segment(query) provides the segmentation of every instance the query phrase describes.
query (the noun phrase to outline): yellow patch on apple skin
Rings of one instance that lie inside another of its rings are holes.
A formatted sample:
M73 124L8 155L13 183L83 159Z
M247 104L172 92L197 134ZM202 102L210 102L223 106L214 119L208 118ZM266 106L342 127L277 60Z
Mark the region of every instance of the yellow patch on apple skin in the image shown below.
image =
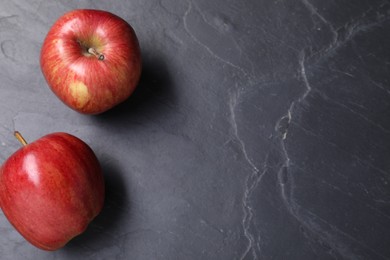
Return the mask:
M90 98L90 95L87 87L84 83L80 81L76 81L76 82L70 84L69 89L70 93L74 99L76 104L77 108L81 108L85 106L88 102Z

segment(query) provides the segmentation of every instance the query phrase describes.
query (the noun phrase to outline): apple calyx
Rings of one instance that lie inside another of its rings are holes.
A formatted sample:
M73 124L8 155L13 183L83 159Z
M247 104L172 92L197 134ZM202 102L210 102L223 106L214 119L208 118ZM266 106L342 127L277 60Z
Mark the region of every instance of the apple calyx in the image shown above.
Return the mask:
M93 48L91 47L92 48L88 48L88 53L89 53L97 57L99 61L100 60L104 60L105 56L104 58L104 55L98 52Z
M20 132L16 131L14 131L14 135L19 142L24 146L26 146L28 144L21 134Z

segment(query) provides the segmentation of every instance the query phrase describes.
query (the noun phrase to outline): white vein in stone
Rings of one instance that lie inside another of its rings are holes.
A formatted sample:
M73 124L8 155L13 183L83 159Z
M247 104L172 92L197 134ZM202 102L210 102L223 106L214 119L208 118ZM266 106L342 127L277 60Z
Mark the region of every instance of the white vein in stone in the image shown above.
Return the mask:
M291 123L293 111L296 105L297 104L301 103L309 94L312 90L312 88L307 78L305 66L305 53L306 52L302 51L299 56L299 60L300 74L301 77L305 87L305 91L303 93L298 99L293 101L290 105L287 111L277 122L275 126L275 131L278 131L280 128L281 122L287 119L287 123L288 125ZM288 166L289 160L289 158L287 152L285 148L284 142L282 142L282 150L284 151L286 160L285 166ZM282 141L284 141L287 137L288 131L288 127L286 127L284 132L282 134Z
M385 8L377 10L370 8L357 18L346 23L345 25L338 28L334 28L329 22L324 19L328 25L330 29L333 33L333 39L330 45L324 50L312 54L312 56L317 55L323 57L318 60L319 62L335 51L339 48L343 46L361 32L366 32L373 28L382 24L390 19L390 16L386 15L386 10ZM317 12L318 17L323 21L321 18L322 17L316 10L314 6L309 3L306 7L310 9L312 7L313 10ZM371 21L367 18L370 12L378 18L373 21ZM306 0L301 0L304 4L309 2ZM382 15L380 15L382 11Z
M241 151L246 161L251 168L251 172L248 176L245 181L245 188L242 201L243 208L244 214L242 221L242 225L244 234L248 241L248 244L240 259L243 260L251 251L253 259L257 259L257 255L256 250L260 252L259 242L256 243L256 239L250 231L250 227L252 222L254 213L252 208L250 204L250 199L255 189L261 181L267 169L267 165L265 164L261 172L250 158L246 149L245 142L240 138L238 130L235 111L239 97L240 96L239 92L232 92L230 96L229 104L231 125L233 130L234 138L238 143Z
M281 137L281 144L282 154L284 158L284 162L281 166L278 173L279 175L279 184L283 201L289 213L306 229L317 236L321 240L325 242L334 250L341 254L345 259L356 259L357 256L349 248L342 244L339 238L343 236L348 238L352 241L371 251L377 256L384 257L384 256L377 252L367 245L359 241L330 223L326 220L311 212L299 206L294 200L293 176L289 176L289 186L285 185L282 178L280 177L285 169L288 169L291 163L288 152L286 148L285 141L288 136L286 131ZM302 95L296 100L292 102L287 112L282 118L278 120L276 125L275 130L280 129L278 124L287 118L289 124L292 121L294 114L293 114L295 106L305 100L312 90L310 83L307 77L305 63L305 52L302 52L299 59L300 70L300 74L305 87L306 88ZM329 226L332 232L327 232L321 227L320 223ZM336 244L335 241L339 241Z
M285 115L284 115L277 121L275 129L276 130L280 129L280 124L283 120L287 118L288 122L286 123L291 124L292 119L295 106L300 103L304 101L312 90L312 88L309 82L306 74L305 61L305 53L303 50L299 56L299 61L300 75L305 86L305 90L301 96L296 100L291 103ZM282 132L281 143L281 147L283 154L284 158L284 162L281 167L279 171L279 177L285 167L289 168L291 162L286 148L285 141L287 139L288 131L288 126L283 134ZM282 189L282 195L286 202L286 198L284 192L284 186L282 182L280 177L279 179Z
M241 72L244 76L248 76L248 74L244 69L237 65L221 57L211 50L211 48L199 40L191 31L188 26L188 21L187 23L188 16L192 10L193 8L193 3L190 1L188 1L188 7L185 13L184 12L183 20L184 28L185 30L194 41L201 46L216 59L227 65L236 69ZM205 18L201 15L199 16L203 19ZM207 20L205 22L208 24Z
M321 20L324 24L328 26L333 35L332 43L331 44L328 48L328 49L333 47L332 46L336 44L339 36L338 32L334 27L328 20L324 18L324 16L319 13L316 7L311 4L308 0L301 0L304 5L310 12Z
M240 144L241 150L246 160L253 170L257 172L259 171L258 169L251 159L249 158L244 141L240 138L238 131L237 122L236 120L235 109L237 105L237 102L240 96L238 92L236 92L230 94L229 106L230 114L230 119L233 131L234 137L238 142Z
M383 85L371 79L370 78L370 82L375 86L383 91L387 94L390 95L390 90L385 88Z
M390 129L388 129L372 120L363 114L353 109L345 104L327 96L326 94L321 91L317 89L316 88L316 93L317 93L323 98L327 101L334 104L335 105L343 108L347 111L351 113L365 121L369 124L375 127L388 134L390 134Z

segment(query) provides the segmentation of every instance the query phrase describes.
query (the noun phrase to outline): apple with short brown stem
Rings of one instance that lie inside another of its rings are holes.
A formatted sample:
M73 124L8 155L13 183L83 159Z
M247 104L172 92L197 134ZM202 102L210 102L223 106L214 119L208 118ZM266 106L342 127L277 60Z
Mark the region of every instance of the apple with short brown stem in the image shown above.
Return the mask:
M52 91L69 107L81 113L90 114L98 114L108 110L127 99L135 89L141 75L141 54L137 37L132 27L123 19L109 12L98 10L79 9L69 12L60 17L50 29L44 41L41 51L40 63L43 74Z
M6 160L0 169L0 205L6 217L25 239L37 247L46 250L55 250L64 246L69 240L85 231L86 227L101 211L104 201L104 181L100 164L92 149L80 139L67 133L53 133L45 136L28 145L19 132L15 132L16 138L24 145Z

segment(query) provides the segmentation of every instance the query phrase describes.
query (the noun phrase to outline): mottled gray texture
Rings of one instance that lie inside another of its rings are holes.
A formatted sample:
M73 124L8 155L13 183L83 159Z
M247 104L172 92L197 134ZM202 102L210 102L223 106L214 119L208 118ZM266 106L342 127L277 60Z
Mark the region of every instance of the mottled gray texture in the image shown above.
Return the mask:
M390 6L387 1L253 0L227 0L79 1L13 0L0 3L0 159L4 160L20 146L11 134L18 129L29 142L53 131L66 131L83 139L94 149L104 168L107 188L107 198L103 212L90 226L87 232L59 251L45 252L31 246L12 228L1 212L0 217L0 259L318 259L390 259L390 33ZM113 110L98 116L81 115L64 106L49 90L40 71L39 58L40 47L51 24L63 13L74 8L91 8L108 10L122 17L133 25L140 41L144 63L144 71L138 88L130 99Z

